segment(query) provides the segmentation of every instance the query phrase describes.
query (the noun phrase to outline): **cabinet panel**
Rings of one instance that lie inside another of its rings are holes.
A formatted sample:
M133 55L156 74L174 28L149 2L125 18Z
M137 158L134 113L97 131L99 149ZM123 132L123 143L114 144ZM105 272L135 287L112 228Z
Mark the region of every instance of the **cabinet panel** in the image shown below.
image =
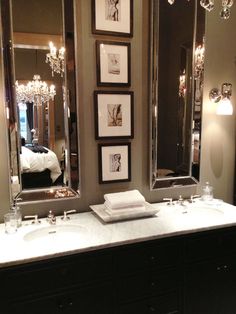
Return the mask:
M112 269L112 256L109 254L103 254L99 255L93 254L95 255L88 255L72 256L66 259L56 259L53 261L48 261L27 266L17 267L8 272L7 273L7 286L10 290L5 290L6 296L10 293L12 297L18 297L28 295L33 295L57 290L58 289L64 289L98 280L107 275L111 275ZM14 286L14 290L10 288Z
M179 245L179 241L169 241L164 240L160 241L143 243L141 245L131 246L128 247L119 251L115 255L115 263L116 271L120 273L128 273L147 270L151 267L156 269L161 268L173 267L180 261L182 254L181 246Z
M218 300L220 312L222 314L235 314L236 312L236 256L233 256L229 258L225 258L224 263L222 263L221 268L221 278L222 276L220 294Z
M93 314L95 313L112 314L114 306L113 302L112 285L109 283L96 286L90 287L73 291L69 291L64 294L59 294L42 298L22 301L9 304L7 311L1 314L17 314L21 313L28 314L61 314L59 313L68 314Z
M181 312L179 301L179 295L176 293L172 293L170 294L166 294L166 295L155 298L151 298L143 300L144 301L130 303L128 304L122 305L120 309L119 314L173 314L180 314Z
M201 235L194 236L186 239L185 250L185 259L187 262L190 261L200 260L204 259L217 257L219 253L220 245L220 240L217 232L213 234Z
M219 286L221 282L221 277L220 270L216 262L205 262L201 263L196 263L190 266L186 270L185 295L185 314L215 314L219 313L218 299L219 293Z

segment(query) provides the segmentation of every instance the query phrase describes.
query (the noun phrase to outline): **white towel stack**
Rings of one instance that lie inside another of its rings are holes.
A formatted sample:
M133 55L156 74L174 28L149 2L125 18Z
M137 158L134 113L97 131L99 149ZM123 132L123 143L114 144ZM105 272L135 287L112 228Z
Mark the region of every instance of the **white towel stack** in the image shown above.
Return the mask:
M104 194L105 203L105 207L107 212L112 215L137 212L143 212L145 209L145 199L141 193L137 190L133 190L129 191L123 192Z

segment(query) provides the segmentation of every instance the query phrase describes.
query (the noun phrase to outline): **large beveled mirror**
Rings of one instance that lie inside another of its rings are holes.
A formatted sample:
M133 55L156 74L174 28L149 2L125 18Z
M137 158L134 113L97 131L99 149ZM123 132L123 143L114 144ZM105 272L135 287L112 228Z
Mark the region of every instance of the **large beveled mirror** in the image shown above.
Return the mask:
M7 116L9 128L9 142L12 197L17 197L19 201L25 202L79 197L79 161L77 111L76 68L75 51L74 0L33 0L29 1L19 0L1 1L1 8L3 39L3 52L5 79L6 101Z
M202 94L204 67L204 46L205 12L196 0L186 1L188 0L175 1L172 5L166 0L151 0L150 19L151 30L150 77L150 158L150 189L176 187L197 184L199 179L200 157L201 125Z

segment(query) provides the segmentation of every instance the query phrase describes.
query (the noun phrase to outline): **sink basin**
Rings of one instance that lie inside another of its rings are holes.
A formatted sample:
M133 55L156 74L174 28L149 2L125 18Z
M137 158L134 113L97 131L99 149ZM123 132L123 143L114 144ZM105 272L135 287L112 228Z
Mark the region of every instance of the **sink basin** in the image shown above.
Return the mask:
M46 244L52 241L54 242L54 243L59 241L63 242L72 241L81 241L84 237L86 233L86 228L78 225L54 225L52 226L47 226L28 232L24 237L24 241L29 242L42 241L43 239L45 244Z

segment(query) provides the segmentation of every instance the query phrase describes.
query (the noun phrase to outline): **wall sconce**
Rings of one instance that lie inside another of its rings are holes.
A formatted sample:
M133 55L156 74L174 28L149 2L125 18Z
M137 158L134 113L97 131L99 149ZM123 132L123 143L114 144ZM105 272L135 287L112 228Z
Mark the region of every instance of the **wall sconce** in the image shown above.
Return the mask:
M230 97L232 94L232 84L228 83L224 83L222 84L221 93L220 90L218 88L214 88L210 91L209 96L210 100L213 102L217 103L219 102L218 106L216 110L216 114L221 115L232 115L233 113L233 106L231 102Z

